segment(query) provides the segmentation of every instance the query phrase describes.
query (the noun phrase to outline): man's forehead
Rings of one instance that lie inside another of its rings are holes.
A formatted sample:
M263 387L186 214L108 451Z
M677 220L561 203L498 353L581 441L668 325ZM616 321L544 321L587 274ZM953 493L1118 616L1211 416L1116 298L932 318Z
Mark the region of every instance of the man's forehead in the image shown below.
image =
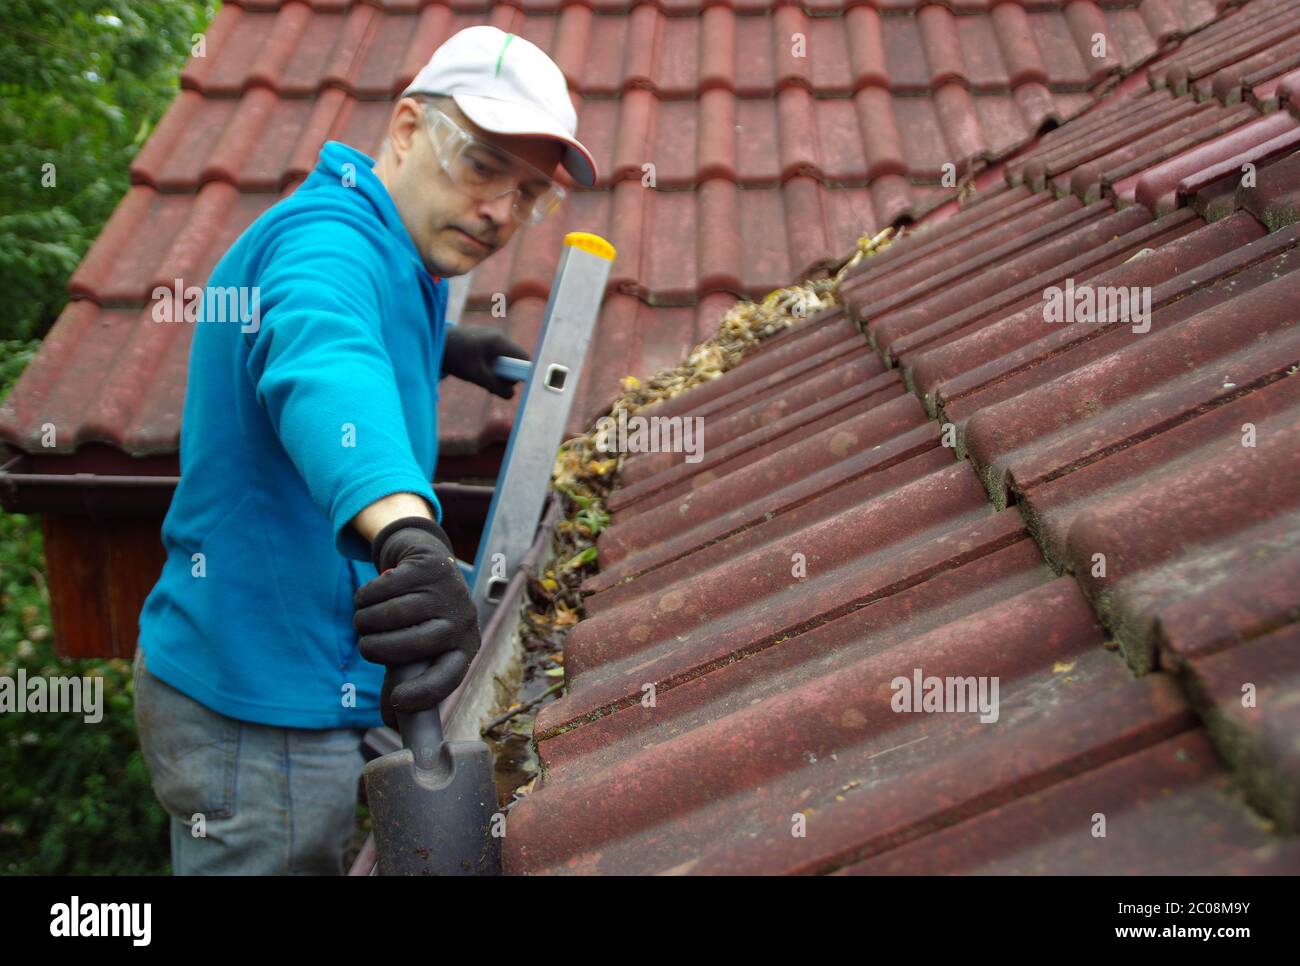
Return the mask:
M468 132L483 140L493 143L496 135L477 126L463 113L451 98L440 101L433 102L445 114Z
M553 139L539 136L503 135L487 131L474 124L459 108L451 98L439 104L441 110L468 133L493 146L509 156L522 159L541 169L550 176L563 155L563 147Z

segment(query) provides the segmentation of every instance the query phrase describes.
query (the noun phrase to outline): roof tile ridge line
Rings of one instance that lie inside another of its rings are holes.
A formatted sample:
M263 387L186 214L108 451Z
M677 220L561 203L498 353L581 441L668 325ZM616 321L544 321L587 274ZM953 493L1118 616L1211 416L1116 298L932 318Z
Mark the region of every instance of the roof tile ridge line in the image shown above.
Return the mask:
M626 15L641 6L653 6L664 17L670 19L701 19L704 12L712 8L723 8L736 14L737 0L703 0L690 9L683 9L681 4L675 4L670 11L665 0L624 0L619 12ZM802 6L802 0L775 0L767 10L760 13L742 14L742 16L771 17L778 6ZM596 0L556 0L562 8L576 4L581 4L592 8L597 13L593 4ZM608 2L601 6L606 11L613 9ZM860 4L869 0L857 0ZM523 0L513 0L517 3Z
M1112 591L1105 591L1095 598L1091 595L1082 575L1071 565L1066 544L1061 545L1061 553L1055 553L1047 532L1046 514L1035 509L1030 501L1021 499L1025 494L1014 481L1013 474L1007 473L1007 488L1015 486L1015 504L1024 522L1025 527L1047 565L1063 577L1072 578L1083 597L1110 639L1118 645L1127 665L1135 677L1148 677L1160 673L1168 674L1186 688L1178 664L1166 666L1158 662L1161 655L1160 643L1165 637L1162 619L1157 616L1144 640L1154 646L1156 662L1144 670L1134 667L1123 641L1132 639L1135 632L1118 613L1120 609ZM1212 403L1209 407L1197 410L1182 419L1162 424L1162 428L1136 439L1132 445L1139 445L1166 431L1218 410L1223 406L1240 400L1250 393L1275 384L1285 377L1285 373L1262 377L1248 389ZM1294 619L1279 624L1264 621L1252 631L1232 642L1222 642L1205 656L1216 654L1270 633L1279 627L1294 624ZM1129 483L1150 480L1171 464L1163 462L1129 479ZM1126 447L1113 448L1105 455L1112 455ZM1194 456L1196 451L1191 451L1179 459Z
M247 75L245 86L254 79L263 79L275 90L280 76L296 54L312 22L316 16L312 9L304 4L295 3L291 5L282 4L278 7L263 41L256 52L256 58Z
M581 83L588 73L592 59L594 38L599 14L594 5L595 0L558 0L559 7L550 19L553 29L544 51L560 70L572 101L578 102L575 106L580 112L592 95ZM525 29L527 12L521 9L515 19L519 30ZM432 7L432 3L421 8L421 16Z
M519 36L529 17L558 22L574 7L583 7L593 16L605 15L630 16L636 7L653 6L666 16L660 0L625 0L617 10L607 2L602 4L597 0L551 0L553 8L548 10L537 10L538 3L527 0L482 0L479 10L463 9L467 4L438 0L407 0L417 4L416 10L417 16L434 7L449 8L452 14L451 24L458 14L468 13L472 16L483 17L483 23L488 23L488 17L497 18L490 22L500 29ZM353 0L354 4L373 6L386 13L385 0ZM549 56L554 59L554 35L550 45L535 44ZM513 13L509 14L501 8L509 8ZM574 85L570 83L570 92L575 91Z
M1277 363L1278 368L1266 373L1247 383L1236 384L1233 390L1225 392L1191 410L1178 413L1156 424L1146 427L1134 435L1110 444L1071 462L1053 471L1034 483L1035 487L1048 484L1067 474L1087 467L1117 453L1124 451L1238 400L1244 396L1265 388L1284 378L1293 364L1290 360ZM1015 502L1019 504L1024 492L1016 482L1014 472L1009 468L1004 478L1004 485L1008 491L1016 496Z
M129 435L138 414L136 407L125 419L119 434L110 428L106 429L99 408L104 399L105 390L122 371L118 364L132 346L132 337L120 340L113 350L106 366L93 379L93 390L76 399L75 415L68 420L77 428L72 434L71 449L55 448L50 455L65 457L74 455L89 445L100 444L130 456ZM153 353L147 363L149 376L155 375L162 364L166 346L164 351ZM134 387L137 405L145 399L151 388L146 379L144 385ZM99 321L107 306L100 305L87 326L85 335L89 335L94 323ZM136 326L150 314L149 302L138 313L131 309ZM175 327L168 344L173 342L181 327ZM65 369L60 367L59 378L63 377ZM78 348L82 343L84 337L75 343Z
M812 77L812 62L809 56L795 57L788 44L780 38L800 35L806 42L810 42L812 16L803 7L801 2L785 0L776 0L771 9L769 23L771 30L773 61L772 67L776 75L773 87L773 99L777 99L785 91L803 87L815 99L814 83Z
M658 682L656 686L661 693L702 678L712 672L764 652L790 638L807 633L871 604L928 582L942 574L988 556L1031 537L1023 523L1015 531L990 538L969 550L956 553L942 561L899 579L884 587L842 603L820 614L765 635L748 647L717 657ZM554 737L602 717L607 717L627 708L640 705L640 694L618 698L580 715L580 719L555 727L544 733L534 733L534 741L541 741ZM975 525L993 519L995 512L976 519ZM973 517L985 506L962 515ZM962 461L954 461L951 467L958 467Z
M657 102L664 99L655 80L655 73L663 46L663 22L667 17L660 4L651 0L631 0L622 16L628 25L617 50L621 75L617 88L620 98L635 90L649 91ZM636 43L632 39L638 32L642 37L649 36L649 42Z
M1108 318L1093 328L1079 334L1078 338L1073 341L1054 346L1046 353L1025 361L970 390L957 395L946 397L948 403L964 400L974 394L1000 385L1023 374L1033 368L1060 357L1130 323L1128 318L1114 319ZM914 366L908 365L903 368L904 383L911 392L919 397L928 411L937 415L944 407L933 394L924 393L916 384ZM1158 216L1134 233L1140 234L1149 231L1157 238L1168 233L1168 226L1156 231L1162 222L1183 211L1194 218L1199 217L1191 207L1181 207L1163 216ZM1276 255L1264 255L1242 267L1228 272L1204 277L1202 287L1221 282ZM1152 311L1173 306L1187 296L1181 295L1153 303ZM1106 274L1121 267L1124 262L1098 274ZM1025 309L1021 308L1001 317L1008 318ZM1203 269L1208 262L1197 266L1195 270ZM1162 285L1153 285L1153 299L1154 290ZM1171 242L1160 242L1160 247ZM1124 209L1115 208L1117 212Z
M216 57L225 46L238 25L249 12L240 7L224 4L197 36L197 44L202 44L203 56L199 57L193 45L191 53L178 72L178 86L182 92L187 89L200 90L204 79L212 70Z
M1298 147L1297 139L1300 135L1300 128L1294 126L1233 152L1224 158L1202 162L1198 168L1181 175L1173 187L1174 206L1195 205L1197 197L1204 189L1239 167L1227 163L1242 159L1255 164L1264 165L1282 161ZM1192 157L1199 151L1209 152L1216 144L1227 143L1229 139L1277 115L1286 116L1284 112L1260 113L1223 129L1215 136L1191 145L1162 161L1128 177L1134 179L1134 201L1156 211L1165 193L1151 197L1149 203L1140 199L1139 194L1149 195L1153 181L1149 180L1153 173L1176 166L1178 160ZM1194 185L1197 178L1227 164L1224 171L1186 195L1181 188L1185 184ZM1128 178L1121 178L1105 185L1111 189ZM1234 210L1243 210L1240 201L1234 201ZM1234 115L1227 113L1216 125ZM1252 103L1242 105L1259 111Z
M915 18L922 7L932 6L944 9L955 17L968 16L988 16L995 5L1010 2L1019 6L1024 0L987 0L988 6L984 8L973 7L972 3L981 0L911 0L913 6L909 8L900 7L897 0L847 0L831 13L813 13L808 16L820 19L828 19L841 16L854 7L866 7L874 10L882 17ZM803 6L806 0L775 0L774 6L780 4ZM1071 0L1058 0L1063 5ZM1130 0L1135 5L1142 0ZM1041 5L1046 0L1036 0ZM1108 0L1113 3L1117 0Z
M298 30L290 35L290 54L294 53L311 17L322 14L315 0L280 0L274 8L253 0L229 0L224 6L237 8L241 14L253 15L270 14L273 19L259 47L256 60L236 91L216 93L206 88L204 80L231 37L235 21L218 15L203 34L208 40L213 39L213 26L220 24L219 44L196 65L196 57L191 57L181 69L179 85L182 90L194 90L206 97L217 98L238 98L251 88L262 86L269 88L281 99L307 99L330 86L341 86L355 97L360 97L349 81L343 80L336 85L328 80L319 81L314 90L304 94L292 95L281 90L278 84L281 62L269 68L259 62L268 54L266 48L287 23L280 15L292 5L304 8L309 13ZM347 22L362 6L370 10L367 28L361 35L345 75L349 74L365 51L380 22L380 16L390 12L383 0L355 0L349 4L328 8L343 19L340 36L347 31ZM435 4L436 0L420 0L416 12ZM323 65L323 70L328 70L332 65L332 61Z
M898 369L901 375L907 390L918 398L928 413L937 413L940 408L932 397L923 391L917 384L912 363L903 363L876 343L875 333L867 329L868 342L880 356L885 366L890 369ZM1073 234L1075 230L1085 230L1096 223L1131 208L1140 207L1140 205L1128 205L1124 208L1119 207L1118 200L1111 195L1091 201L1079 199L1082 205L1073 215L1063 216L1056 221L1060 222L1064 218L1076 215L1099 203L1109 203L1113 212L1107 213L1091 223L1084 221L1070 229L1069 233ZM1155 238L1166 233L1167 228L1156 231L1157 226L1161 224L1162 219L1176 215L1180 211L1186 211L1195 217L1196 213L1191 208L1180 205L1179 209L1175 208L1173 212L1166 212L1164 216L1153 214L1152 220L1140 228L1133 230L1125 234L1143 233L1143 231L1151 231ZM1070 346L1064 347L1059 351L1053 351L1051 355L1057 355L1070 350L1092 339L1109 332L1108 326L1102 326L1090 334L1086 334L1079 342L1070 343ZM918 351L923 353L931 349L950 344L945 342L939 343L924 343L917 347L904 350L911 352ZM1019 368L1014 372L1006 373L985 385L980 386L980 390L990 386L999 384L1007 378L1013 377L1015 373L1022 372ZM1015 309L1001 316L997 321L1013 316L1023 309ZM1052 239L1044 244L1062 241L1066 234L1059 237ZM1070 195L1062 195L1054 201L1059 202ZM962 330L955 330L945 335L955 335ZM1068 264L1076 259L1071 259L1061 264ZM975 330L970 330L967 335L974 334ZM965 335L958 335L958 338L965 338ZM1002 309L993 309L993 311L1002 311ZM1085 257L1087 253L1078 257ZM967 328L968 324L961 328Z
M179 76L179 92L193 91L206 100L239 100L251 89L262 88L270 90L279 100L290 101L313 100L327 90L338 89L358 100L385 99L381 97L362 98L351 76L370 46L369 42L380 28L381 15L386 12L381 0L356 0L337 11L343 19L334 48L329 51L328 58L321 66L321 77L313 88L295 93L282 90L279 83L282 64L268 70L255 61L238 88L232 91L212 91L205 83L202 75L197 80L189 75L196 58L191 58L183 67ZM352 16L360 8L368 8L370 15L345 66L338 69L339 56L337 46L346 36ZM258 6L251 10L245 5L256 0L227 0L223 10L236 4L241 12L247 14L272 13L278 23L280 13L288 3L300 4L309 8L313 15L319 14L312 0L284 0L273 10ZM205 55L202 73L206 75L229 39L228 32L221 37L222 45ZM259 56L274 37L276 23L273 23L259 47ZM295 39L300 40L306 26Z
M956 14L946 6L931 2L919 6L914 15L922 52L922 57L929 75L929 84L933 95L948 84L958 84L969 92L974 88L969 76L970 72L957 30L955 20Z
M835 854L816 860L816 865L807 864L812 874L826 875L887 854L894 850L920 842L930 836L960 828L967 823L986 818L996 811L1084 777L1158 747L1163 743L1193 732L1204 731L1204 724L1184 694L1184 707L1179 711L1146 723L1135 733L1120 734L1103 744L1078 751L1039 768L1018 782L999 785L975 797L951 804L930 815L925 823L918 823L887 834L875 841L840 848ZM1097 608L1084 596L1085 605L1097 615ZM1160 673L1172 679L1162 668L1144 677Z
M436 6L453 7L459 5L445 0L405 0L400 10L394 10L389 0L324 0L272 0L275 5L271 6L269 0L224 0L223 7L239 7L243 12L260 13L277 13L290 3L300 3L309 8L314 15L326 12L347 15L360 6L370 7L380 13L421 13L427 8ZM480 5L484 12L490 12L490 7L509 6L519 9L523 14L522 4L525 0L484 0ZM589 0L555 0L561 7L580 4L591 8Z
M1062 14L1067 26L1067 31L1074 42L1090 81L1089 92L1113 77L1123 74L1123 62L1112 50L1119 45L1117 38L1112 37L1110 25L1100 4L1096 2L1082 3L1070 2L1063 7ZM1095 51L1097 36L1102 37L1102 52L1099 56Z
M1127 9L1136 9L1145 29L1151 37L1157 41L1157 46L1161 47L1178 37L1184 32L1183 17L1176 11L1178 0L1139 0L1136 7ZM1161 42L1161 31L1171 27L1165 35L1165 39Z
M221 7L236 7L245 13L275 13L289 2L295 2L295 0L277 0L275 7L269 7L266 0L224 0ZM316 8L316 0L296 0L307 6L315 12Z
M1281 38L1277 35L1294 29L1295 9L1284 9L1271 16L1259 19L1256 24L1236 35L1230 44L1224 44L1220 50L1208 48L1196 55L1187 57L1181 62L1189 74L1194 67L1197 71L1196 79L1198 84L1205 78L1211 78L1260 56L1272 54L1276 57L1279 44L1294 43L1294 32ZM1290 14L1285 19L1281 14Z
M1157 216L1164 213L1158 210L1159 198L1151 199L1150 203L1138 199L1137 190L1152 173L1171 167L1180 159L1186 158L1217 143L1226 143L1229 138L1257 122L1273 116L1278 112L1262 114L1250 104L1244 102L1227 107L1212 98L1195 103L1202 118L1193 113L1184 121L1209 120L1207 124L1176 138L1174 144L1210 131L1209 135L1186 144L1142 167L1137 167L1138 162L1155 153L1165 150L1168 144L1126 162L1109 171L1102 171L1099 166L1101 158L1094 159L1070 170L1068 191L1085 200L1090 196L1119 198L1115 188L1122 183L1131 181L1133 188L1133 204L1144 205ZM1239 156L1273 139L1269 138L1250 147L1239 150L1228 157ZM1174 184L1175 209L1195 199L1181 199ZM1067 176L1062 172L1048 180L1055 181ZM1147 137L1153 137L1162 132L1157 130ZM1218 111L1217 116L1209 117L1212 111Z
M937 429L932 436L913 445L891 457L885 462L867 467L835 481L822 489L788 503L773 511L767 511L747 522L742 522L728 530L680 552L669 558L625 575L609 589L640 579L690 556L772 520L802 508L844 486L852 485L875 473L883 473L909 460L939 448L939 433ZM904 435L936 423L931 417ZM635 559L633 554L623 560Z
M1062 130L1076 120L1088 117L1133 94L1117 90L1124 81L1141 72L1148 71L1155 61L1169 54L1176 54L1178 49L1189 39L1221 23L1225 12L1221 12L1215 18L1195 30L1179 36L1134 65L1132 70L1113 72L1091 88L1088 92L1096 98L1080 111L1064 119L1051 130ZM1032 154L1047 131L1041 131L1025 141L990 159L989 163L1009 165L1019 160L1026 159ZM1155 91L1163 89L1150 84L1150 77L1148 73L1149 89ZM1229 14L1239 7L1225 8ZM1251 0L1241 0L1247 3Z
M39 367L47 369L54 366L56 370L47 376L38 401L24 401L24 405L39 408L45 407L57 388L66 368L65 363L55 366L55 362L63 362L76 356L80 347L88 338L106 307L97 299L82 297L71 297L60 311L49 333L42 339L41 349L67 312L87 313L87 320L79 327L81 331L72 336L66 336L67 324L58 334L61 341L57 355L52 358L49 354L37 353L19 375L4 398L0 400L0 420L8 412L17 417L20 413L18 402L20 384L38 367L38 356L45 355L44 359L39 361ZM0 447L9 447L21 457L28 457L33 454L21 441L24 435L19 431L13 440L0 439ZM25 395L30 395L31 390L23 386ZM74 437L74 450L79 447ZM60 455L56 448L53 455Z
M101 281L116 263L118 254L148 218L153 204L163 193L150 182L136 182L132 181L109 215L100 231L81 258L63 287L71 299L83 299L104 307L99 292ZM111 230L116 245L110 246L104 244ZM89 282L85 278L86 273L93 275Z
M822 189L831 189L830 178L825 169L825 162L818 142L818 120L814 97L802 83L792 83L777 92L772 104L775 115L777 138L776 162L779 167L775 186L781 193L787 217L789 213L787 193L794 182L804 177ZM810 224L825 224L825 215L821 212L822 218L810 218ZM736 183L736 191L742 187ZM799 275L807 276L806 270ZM870 187L868 182L861 187Z
M1229 18L1238 13L1255 0L1229 0L1228 5L1222 5L1213 18L1192 30L1174 36L1137 64L1132 70L1122 74L1117 80L1123 80L1140 71L1147 71L1157 61L1169 58L1167 66L1172 67L1177 63L1177 55L1187 42L1199 37L1220 26ZM1152 76L1148 73L1148 83L1151 91L1165 89L1165 84L1157 84ZM1098 102L1097 106L1103 106L1104 102Z
M1040 131L1031 137L1000 152L985 151L966 160L966 178L973 179L982 172L1000 165L1004 166L1003 181L1006 187L1017 187L1019 182L1013 182L1009 166L1021 158L1031 160L1046 131ZM913 223L919 223L934 211L954 202L958 203L958 212L970 206L963 205L960 186L949 190L949 196L938 195L914 208ZM1064 130L1069 124L1092 113L1107 104L1116 102L1103 97L1049 130ZM918 182L908 177L909 183L931 185L927 182ZM1112 74L1110 78L1118 82L1124 78ZM1103 185L1104 190L1109 190L1111 186ZM1136 69L1127 76L1137 73Z
M1239 27L1237 31L1221 37L1215 37L1208 43L1192 45L1193 49L1187 53L1187 59L1194 61L1212 52L1216 47L1225 46L1232 47L1241 42L1242 34L1247 33L1257 36L1261 33L1266 34L1284 20L1282 15L1289 12L1285 6L1280 4L1269 11L1267 0L1238 0L1237 5L1228 8L1202 30L1229 24ZM1183 62L1176 56L1170 59L1169 65L1171 69ZM1238 17L1251 22L1236 24ZM1200 29L1194 35L1200 35ZM1252 21L1251 14L1256 15ZM1195 36L1189 33L1188 38Z
M370 52L373 39L378 32L385 13L384 9L369 4L353 2L341 11L342 21L333 45L322 65L321 76L316 89L318 94L330 87L340 87L357 100L362 99L356 88L356 79L365 57Z
M1285 628L1290 628L1298 622L1288 616L1279 615L1268 619L1261 619L1249 630L1239 630L1230 635L1226 635L1213 644L1205 644L1200 646L1197 653L1200 658L1214 657ZM1169 642L1162 619L1158 618L1153 622L1150 637L1158 653L1163 656L1169 648L1160 646ZM1186 667L1188 663L1187 659L1172 653L1171 657L1177 662L1166 669L1162 664L1154 670L1176 673ZM1284 518L1292 514L1278 514ZM1270 816L1261 815L1264 819Z
M1047 484L1070 472L1081 469L1221 407L1247 394L1267 387L1287 376L1287 362L1278 364L1284 368L1260 376L1251 382L1242 384L1197 407L1195 411L1174 416L1135 435L1075 461L1034 483L1035 487ZM991 499L999 509L1021 504L1026 492L1015 480L1013 470L1008 466L1004 472L992 464L980 468L971 462ZM946 418L946 405L936 402L935 411L946 421L958 426L956 452L963 458L969 459L966 427L974 413L964 421ZM1121 319L1078 342L1054 352L1046 358L1058 357L1087 342L1104 336L1129 323L1129 319ZM1214 278L1210 284L1217 284L1266 261L1266 256L1256 261ZM1184 296L1161 304L1166 308L1188 296ZM1202 264L1191 271L1203 270ZM1173 324L1178 325L1189 320L1185 319Z

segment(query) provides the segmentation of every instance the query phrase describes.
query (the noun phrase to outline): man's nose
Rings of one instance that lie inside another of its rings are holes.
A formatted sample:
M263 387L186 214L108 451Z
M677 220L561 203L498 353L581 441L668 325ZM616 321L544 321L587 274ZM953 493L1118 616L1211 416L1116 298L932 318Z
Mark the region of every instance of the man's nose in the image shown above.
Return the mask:
M490 220L495 233L510 222L515 196L513 192L495 199L480 201L476 208L476 213L480 218Z

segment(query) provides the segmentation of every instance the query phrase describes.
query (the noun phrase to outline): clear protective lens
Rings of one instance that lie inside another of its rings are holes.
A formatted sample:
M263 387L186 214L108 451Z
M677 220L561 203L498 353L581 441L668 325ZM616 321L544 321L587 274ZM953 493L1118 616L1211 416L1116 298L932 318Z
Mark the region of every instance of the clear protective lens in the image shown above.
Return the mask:
M516 159L472 136L440 111L427 107L425 112L431 138L443 168L460 190L479 200L493 200L509 193L515 193L512 214L518 223L537 224L557 207L564 195L564 190L534 167Z

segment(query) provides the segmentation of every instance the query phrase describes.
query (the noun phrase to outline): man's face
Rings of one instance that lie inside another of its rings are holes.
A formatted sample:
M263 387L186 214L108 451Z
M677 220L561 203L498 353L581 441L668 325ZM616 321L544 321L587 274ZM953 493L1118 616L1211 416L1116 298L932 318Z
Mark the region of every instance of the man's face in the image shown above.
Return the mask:
M432 143L424 113L415 99L403 98L396 107L389 126L389 149L375 169L386 186L429 272L441 277L465 274L509 241L519 226L510 213L516 195L512 194L492 200L477 200L464 193L441 166ZM552 176L565 151L562 143L543 137L497 135L475 126L449 99L436 106L465 131Z

